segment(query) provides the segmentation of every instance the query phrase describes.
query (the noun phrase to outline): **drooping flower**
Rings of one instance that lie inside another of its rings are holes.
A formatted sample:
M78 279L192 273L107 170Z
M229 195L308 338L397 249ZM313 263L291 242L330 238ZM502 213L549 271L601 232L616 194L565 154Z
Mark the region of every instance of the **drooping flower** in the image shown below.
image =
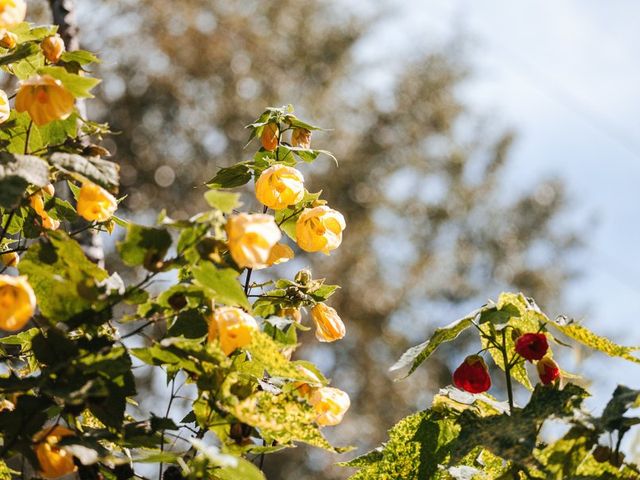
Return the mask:
M41 219L43 228L50 230L57 230L60 225L60 221L52 218L48 214L45 209L44 202L43 190L40 190L35 193L29 197L29 203L36 213Z
M481 356L477 355L469 355L464 361L455 371L453 375L453 382L455 386L470 393L482 393L488 390L491 386L491 380L487 366Z
M48 75L35 76L21 83L16 98L15 107L18 112L27 112L36 125L41 126L56 120L64 120L70 116L74 109L74 104L75 100L72 94L64 87L60 81Z
M2 90L0 90L0 123L4 123L9 119L11 111L7 94Z
M536 363L536 367L540 380L545 386L550 384L560 377L560 371L559 367L555 361L549 357L544 357Z
M68 436L73 436L74 432L64 427L58 425L52 428L48 427L40 431L34 438L35 444L34 448L40 467L40 472L45 478L52 479L58 478L76 471L76 466L74 463L72 454L63 448L57 446L61 439Z
M547 352L549 347L545 333L525 333L517 338L515 342L515 351L524 358L529 361L539 360L543 358Z
M7 331L16 331L22 329L33 315L36 307L36 297L34 292L26 277L22 276L15 277L7 275L0 275L0 329Z
M251 214L241 213L228 218L226 228L229 250L233 259L239 267L264 268L269 266L269 260L272 249L280 239L282 235L273 217L265 214Z
M277 148L279 141L279 129L277 123L272 122L265 125L262 132L260 139L262 145L264 149L269 151L273 151Z
M306 149L310 149L311 135L311 131L303 128L294 128L292 132L291 139L292 146Z
M10 29L22 22L23 22L26 16L27 5L25 0L0 0L0 28Z
M341 213L326 206L316 206L318 207L304 210L299 217L296 224L296 240L298 245L304 250L308 252L321 252L327 254L338 247L342 241L342 232L346 227L346 223Z
M0 29L0 46L7 49L12 49L16 46L18 38L17 35L4 29Z
M322 342L332 342L343 338L346 332L345 325L337 313L336 310L322 303L317 303L311 310L311 316L316 326L316 338Z
M266 206L275 210L281 210L302 200L304 193L304 179L302 174L294 168L280 164L276 164L264 170L256 182L256 196L258 200Z
M317 424L321 426L331 426L339 424L342 420L344 415L350 406L350 399L347 393L336 388L330 387L320 387L313 390L309 398L309 402L314 408L318 415L316 419Z
M215 309L209 320L208 341L218 340L224 353L228 355L238 348L242 348L250 343L252 338L252 333L258 329L257 323L253 317L237 307L221 307Z
M109 220L117 209L118 204L116 198L103 188L90 182L85 182L82 186L78 195L77 208L78 214L88 221L104 222Z
M47 37L42 41L41 46L42 51L45 57L49 62L54 64L58 62L65 51L65 45L63 39L57 34Z

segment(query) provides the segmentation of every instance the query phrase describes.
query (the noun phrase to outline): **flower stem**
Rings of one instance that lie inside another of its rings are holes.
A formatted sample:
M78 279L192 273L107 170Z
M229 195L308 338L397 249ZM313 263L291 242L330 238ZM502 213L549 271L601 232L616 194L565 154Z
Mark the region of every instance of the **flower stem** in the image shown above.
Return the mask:
M508 355L506 345L506 329L502 329L502 343L501 350L503 358L504 368L506 380L506 384L508 397L509 408L510 416L513 412L514 406L513 393L512 382L510 373L511 367L510 363L508 359Z

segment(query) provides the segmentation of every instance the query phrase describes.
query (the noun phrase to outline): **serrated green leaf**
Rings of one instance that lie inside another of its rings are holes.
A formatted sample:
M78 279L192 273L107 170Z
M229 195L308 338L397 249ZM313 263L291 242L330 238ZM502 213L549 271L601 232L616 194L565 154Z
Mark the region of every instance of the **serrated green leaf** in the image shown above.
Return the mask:
M117 188L119 184L119 168L116 163L96 157L86 157L75 154L56 152L49 159L50 163L60 171L70 174L78 174L82 177L77 179L87 179L109 190Z
M38 73L43 75L46 74L61 81L62 83L69 92L77 98L94 98L90 91L102 81L100 79L68 72L65 68L54 66L46 66L38 69Z
M246 184L251 180L252 176L250 168L245 164L237 164L231 167L221 168L212 179L206 185L211 188L235 188Z

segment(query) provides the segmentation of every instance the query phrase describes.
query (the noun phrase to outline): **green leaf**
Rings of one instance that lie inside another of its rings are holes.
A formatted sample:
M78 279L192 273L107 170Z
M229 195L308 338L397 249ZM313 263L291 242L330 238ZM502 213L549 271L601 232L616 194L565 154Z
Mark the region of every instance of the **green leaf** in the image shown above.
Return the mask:
M123 241L117 243L117 248L124 263L130 266L139 266L144 264L153 260L157 261L163 259L171 246L172 240L170 233L165 228L160 228L148 227L135 224L129 224L125 238Z
M100 79L68 72L64 67L49 66L38 69L38 74L47 74L61 81L62 83L69 92L77 98L94 98L90 91L102 81Z
M640 404L640 390L636 390L620 385L614 391L612 398L606 406L601 417L597 422L600 427L604 430L610 432L614 430L622 430L626 428L630 419L623 416L629 409L638 407Z
M206 185L211 188L235 188L244 185L250 181L252 177L251 171L248 165L240 163L230 167L220 169L212 179Z
M235 209L242 205L240 201L240 194L236 193L217 190L210 190L204 194L205 199L210 206L219 210L227 214L231 213Z
M548 326L560 332L587 347L602 352L609 356L622 358L635 363L640 363L640 358L631 354L640 350L640 347L629 347L621 346L604 337L598 335L580 324L574 323L563 324L556 322L548 322Z
M251 360L243 364L240 368L244 373L249 373L259 379L263 378L265 372L271 377L278 377L292 380L305 381L309 381L308 375L302 370L296 367L296 365L285 358L280 351L280 347L266 334L260 331L252 332L252 341L245 349L249 352Z
M265 480L266 478L259 468L249 461L241 457L237 457L237 466L233 467L230 466L214 470L215 478L219 480L236 480L240 479L245 480Z
M26 43L22 43L16 47L16 49L12 52L2 56L0 56L0 66L5 66L19 61L38 54L40 50L39 46L36 43L30 42Z
M0 206L7 208L12 208L18 205L25 192L28 185L34 185L38 187L43 187L49 183L49 168L46 162L39 157L28 155L11 154L7 152L0 152Z
M19 265L20 274L26 275L35 292L38 301L38 305L43 315L53 321L65 321L91 308L98 300L100 293L97 283L108 278L108 273L87 258L78 243L70 239L64 232L48 232L48 239L43 239L32 245L22 259Z
M404 375L398 378L405 378L410 375L443 343L452 341L461 333L472 325L472 321L477 315L479 311L477 311L444 327L436 329L429 340L411 348L405 352L402 356L390 369L390 371L398 371L410 366L409 371Z
M66 51L61 55L61 60L67 63L73 62L81 65L85 65L91 63L100 63L100 59L91 52L84 50L75 50L73 51Z
M210 262L205 262L193 268L192 271L196 284L203 288L209 297L222 304L233 306L240 306L251 312L251 307L245 294L238 281L238 272L230 268L218 269Z
M77 174L81 175L80 180L87 179L109 190L117 188L119 184L119 168L116 163L95 157L86 157L75 154L56 152L49 159L50 163L59 170L68 174Z

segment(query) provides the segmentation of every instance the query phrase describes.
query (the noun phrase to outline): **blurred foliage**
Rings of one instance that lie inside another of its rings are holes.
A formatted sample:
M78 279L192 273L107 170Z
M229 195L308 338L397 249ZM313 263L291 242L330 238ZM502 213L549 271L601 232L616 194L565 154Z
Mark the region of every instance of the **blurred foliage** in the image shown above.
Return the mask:
M345 281L333 304L348 322L349 334L337 356L319 348L302 355L323 356L337 384L347 388L354 401L353 412L337 430L345 442L367 447L384 438L384 428L405 414L448 374L447 366L435 360L410 387L395 388L382 365L390 365L399 352L471 302L507 289L526 291L552 310L568 277L567 253L576 246L576 239L557 219L566 198L560 182L541 182L528 192L517 192L504 178L513 135L494 131L466 109L458 94L468 75L457 50L428 51L397 71L391 87L372 91L363 80L373 69L386 69L385 61L374 66L358 63L355 51L385 14L361 15L356 6L338 2L251 1L185 0L176 5L166 0L87 1L78 6L83 45L102 53L99 75L104 79L91 106L93 116L108 118L114 130L121 132L109 146L121 165L121 185L128 196L123 206L139 213L168 204L173 218L184 218L198 210L202 193L192 186L210 180L217 168L245 158L246 135L236 127L247 123L264 104L279 105L290 102L301 106L303 114L337 130L315 134L312 143L320 148L330 143L340 162L340 169L326 161L326 168L313 171L313 184L330 186L327 198L348 220L342 252L313 265L318 273ZM330 459L313 454L304 468L296 461L266 464L270 478L336 478L344 474L329 472ZM404 52L387 52L390 59Z

